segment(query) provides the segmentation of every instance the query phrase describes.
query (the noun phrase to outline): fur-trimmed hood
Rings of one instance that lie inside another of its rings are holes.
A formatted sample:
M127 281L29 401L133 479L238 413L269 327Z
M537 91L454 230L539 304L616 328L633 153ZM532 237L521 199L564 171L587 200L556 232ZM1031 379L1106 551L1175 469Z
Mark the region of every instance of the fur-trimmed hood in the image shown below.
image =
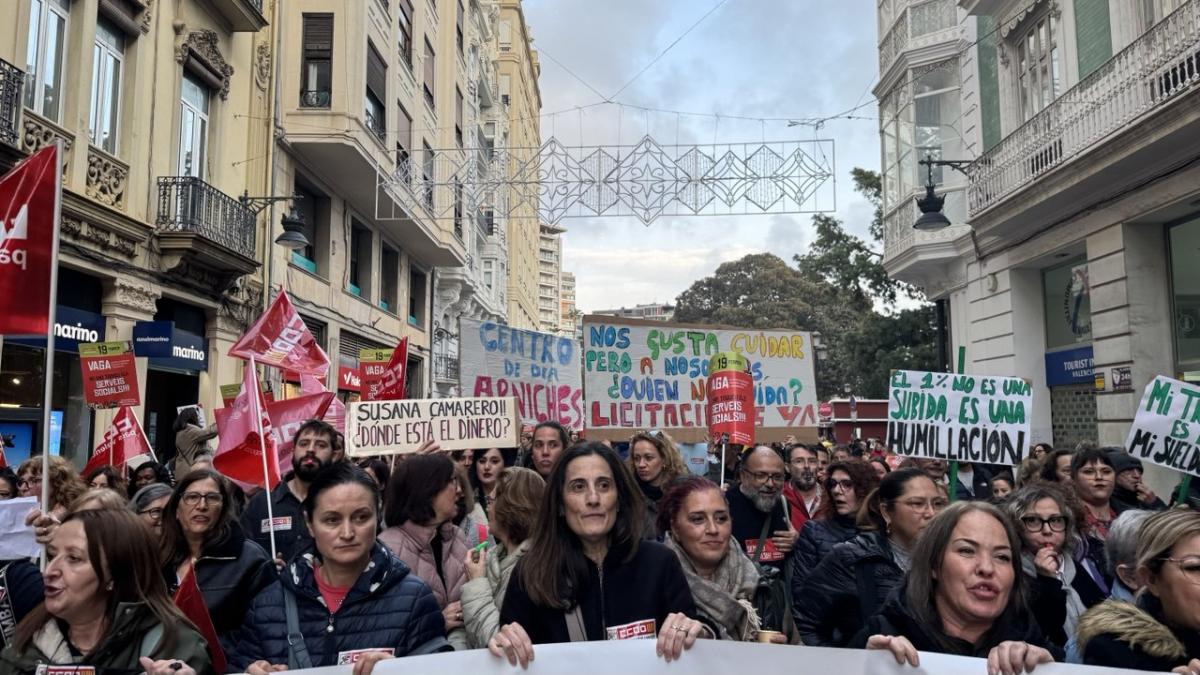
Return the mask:
M1106 634L1150 656L1161 659L1186 660L1187 652L1183 643L1169 628L1146 611L1130 603L1114 600L1108 600L1088 610L1079 620L1077 631L1077 643L1080 654L1085 651L1088 643L1095 637Z

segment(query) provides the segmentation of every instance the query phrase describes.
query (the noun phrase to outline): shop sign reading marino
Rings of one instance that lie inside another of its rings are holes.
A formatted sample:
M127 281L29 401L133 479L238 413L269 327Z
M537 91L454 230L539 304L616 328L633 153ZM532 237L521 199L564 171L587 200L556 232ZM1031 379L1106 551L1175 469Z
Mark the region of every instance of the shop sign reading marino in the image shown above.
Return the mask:
M99 342L105 338L105 325L103 315L58 304L56 311L56 321L54 325L55 345L56 351L66 351L77 353L79 344ZM12 337L5 338L5 342L40 347L45 347L45 338Z

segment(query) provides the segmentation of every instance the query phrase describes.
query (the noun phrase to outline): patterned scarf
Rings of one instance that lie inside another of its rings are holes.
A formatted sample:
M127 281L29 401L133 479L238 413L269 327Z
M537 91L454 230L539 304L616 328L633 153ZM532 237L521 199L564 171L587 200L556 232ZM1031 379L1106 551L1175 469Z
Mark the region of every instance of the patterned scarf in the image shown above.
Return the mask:
M698 609L717 624L719 639L743 641L753 640L761 622L753 607L753 600L759 577L758 573L753 564L741 550L734 538L730 538L729 549L710 580L699 575L688 555L674 538L672 533L667 532L664 543L679 559Z

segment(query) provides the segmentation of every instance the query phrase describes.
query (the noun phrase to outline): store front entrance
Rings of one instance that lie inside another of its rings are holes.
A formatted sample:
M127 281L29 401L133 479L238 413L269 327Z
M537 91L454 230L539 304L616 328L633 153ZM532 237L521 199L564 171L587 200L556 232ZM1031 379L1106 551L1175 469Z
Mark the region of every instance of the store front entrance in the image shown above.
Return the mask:
M168 371L151 369L147 373L147 395L145 409L144 427L151 445L160 462L168 462L175 457L175 447L173 425L175 421L177 408L197 403L199 395L199 376Z

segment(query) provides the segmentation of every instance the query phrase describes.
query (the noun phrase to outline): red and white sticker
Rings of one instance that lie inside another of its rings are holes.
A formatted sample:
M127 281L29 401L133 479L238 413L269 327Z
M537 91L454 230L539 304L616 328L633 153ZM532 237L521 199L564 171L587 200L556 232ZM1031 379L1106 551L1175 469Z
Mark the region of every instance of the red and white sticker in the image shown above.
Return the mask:
M759 562L777 562L785 559L785 554L781 552L777 549L773 540L769 539L765 543L761 552ZM747 557L753 558L756 549L758 544L758 539L748 539L744 542Z
M394 648L378 648L376 649L365 649L351 650L339 652L338 656L337 665L352 665L361 659L367 654L371 653L380 652L386 653L390 657L394 656Z
M607 628L607 640L656 639L656 621L653 619L647 619Z
M292 517L277 517L272 520L264 519L261 522L261 533L267 533L271 531L270 523L273 522L275 531L288 531L292 529Z
M53 665L39 664L35 671L35 675L96 675L96 668L92 666L80 665Z

